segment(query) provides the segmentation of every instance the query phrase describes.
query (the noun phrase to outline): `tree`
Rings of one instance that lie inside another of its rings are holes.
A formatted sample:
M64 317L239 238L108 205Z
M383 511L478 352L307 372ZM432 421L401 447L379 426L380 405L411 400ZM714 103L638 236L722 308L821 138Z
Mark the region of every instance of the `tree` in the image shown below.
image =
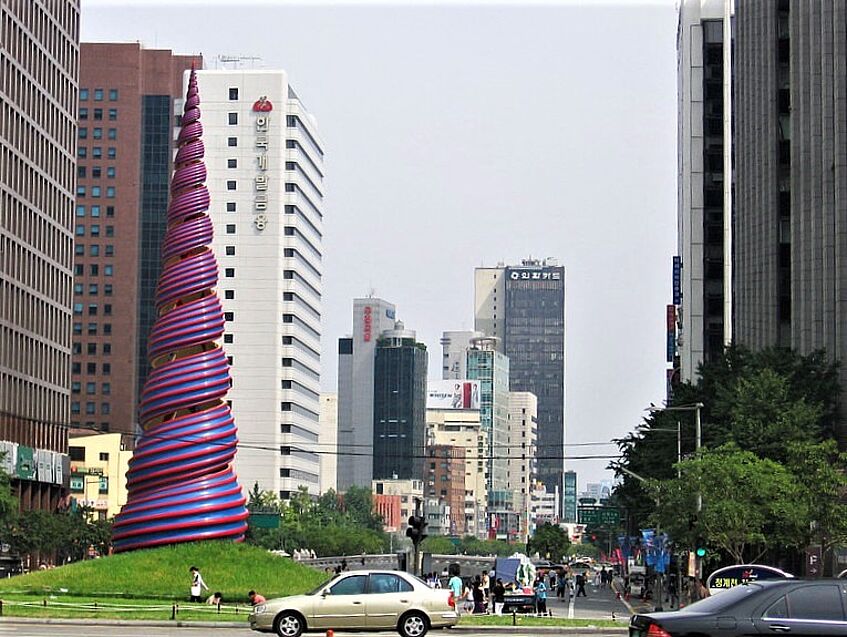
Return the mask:
M432 554L447 555L451 555L456 553L457 547L448 537L442 536L430 536L425 538L421 546L421 551Z
M844 501L844 496L847 491L847 454L840 452L834 439L820 443L795 443L790 445L788 451L788 464L801 490L801 498L808 512L810 524L805 544L820 544L824 557L835 545L847 543L847 505ZM829 565L832 561L824 559L824 563Z
M372 530L382 532L384 522L381 516L374 511L373 498L371 490L367 488L353 485L349 488L344 495L343 500L345 510L355 523Z
M755 560L771 547L798 546L804 523L808 518L808 509L803 501L802 492L792 473L776 461L760 458L750 452L739 449L733 442L715 449L706 450L699 457L680 462L681 478L656 482L656 510L652 521L678 541L685 541L691 547L698 537L704 538L708 545L723 550L737 563ZM702 498L702 508L698 513L696 505L698 493Z
M530 554L538 553L541 557L545 557L555 562L560 562L567 553L570 545L570 541L567 532L559 526L548 523L545 523L536 529L535 533L529 540L527 544L527 552Z

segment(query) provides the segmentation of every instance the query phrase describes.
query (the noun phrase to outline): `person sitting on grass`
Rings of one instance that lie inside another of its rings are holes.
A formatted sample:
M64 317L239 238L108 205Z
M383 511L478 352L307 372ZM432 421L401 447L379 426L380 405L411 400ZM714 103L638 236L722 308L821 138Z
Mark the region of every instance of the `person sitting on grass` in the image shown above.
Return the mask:
M248 592L248 597L253 607L266 602L266 598L260 594L253 590Z
M222 592L216 592L209 596L206 602L209 605L218 605L222 603Z

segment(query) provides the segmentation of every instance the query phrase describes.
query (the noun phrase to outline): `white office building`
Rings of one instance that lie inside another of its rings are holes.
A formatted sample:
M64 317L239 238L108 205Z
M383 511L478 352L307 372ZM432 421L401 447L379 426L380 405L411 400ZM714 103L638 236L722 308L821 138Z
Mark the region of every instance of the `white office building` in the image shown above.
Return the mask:
M481 331L444 331L441 339L442 351L442 379L449 380L463 379L467 378L467 350L471 348L473 340L485 336Z
M337 465L338 461L337 448L337 421L338 407L337 392L322 392L320 398L320 431L319 435L320 455L320 492L324 493L330 490L337 491Z
M340 338L338 344L338 405L337 410L339 463L337 469L338 490L343 493L352 485L367 487L371 484L374 476L372 451L374 442L374 375L376 342L382 333L395 327L396 310L394 305L382 299L371 297L353 299L353 334L349 336Z
M223 346L231 360L233 385L229 394L240 440L235 469L243 489L250 490L255 483L285 499L304 485L313 496L320 490L320 457L316 452L319 440L322 237L323 147L313 119L290 86L284 70L202 70L198 74L212 220L215 234L213 248L219 264L219 293L225 314L226 324Z
M509 407L506 472L506 488L513 493L514 510L520 513L520 541L525 542L533 529L531 510L531 491L537 470L537 431L538 401L536 395L530 392L509 392Z

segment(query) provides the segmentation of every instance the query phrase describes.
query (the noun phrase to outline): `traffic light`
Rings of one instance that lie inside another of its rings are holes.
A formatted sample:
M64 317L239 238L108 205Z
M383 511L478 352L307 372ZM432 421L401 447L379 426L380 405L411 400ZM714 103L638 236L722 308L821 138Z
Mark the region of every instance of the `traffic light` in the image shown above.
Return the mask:
M704 538L698 538L695 548L695 554L698 558L702 558L706 556L707 552L706 544Z
M427 536L425 530L428 525L422 516L414 515L409 518L408 522L409 526L406 531L406 536L412 540L414 546L417 547Z

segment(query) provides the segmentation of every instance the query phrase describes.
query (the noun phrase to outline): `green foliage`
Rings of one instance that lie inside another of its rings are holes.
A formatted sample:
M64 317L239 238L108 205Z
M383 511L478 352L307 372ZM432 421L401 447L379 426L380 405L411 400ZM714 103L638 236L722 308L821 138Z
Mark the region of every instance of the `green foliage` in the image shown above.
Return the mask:
M305 489L299 491L287 502L274 501L274 506L280 515L280 526L275 529L249 529L248 542L273 550L284 550L290 553L297 549L311 549L319 556L346 555L364 553L382 553L388 550L388 537L382 530L382 518L373 511L372 495L368 490L353 486L342 498L331 490L313 501ZM254 487L250 495L251 500L269 505L274 499Z
M529 540L527 544L527 552L530 554L538 553L541 557L549 559L554 562L560 562L567 553L570 546L570 542L567 532L559 526L548 523L544 523L536 529L535 533Z
M796 545L804 524L808 517L808 509L801 496L803 492L791 472L779 463L740 449L733 443L705 451L698 457L680 463L681 478L654 482L657 505L652 522L673 537L693 546L698 536L705 538L709 546L723 550L737 563L753 561L769 548ZM702 495L702 509L694 519L679 515L681 511L695 512L698 493Z
M588 543L582 544L571 544L568 548L566 555L569 557L590 557L595 558L599 557L600 550L596 545Z
M445 536L429 536L421 543L421 551L428 553L442 555L449 555L456 554L457 550L457 545L449 538Z
M38 571L0 581L0 592L16 591L38 593L54 592L64 588L72 595L113 598L119 596L182 600L187 598L190 581L189 566L197 565L210 589L223 592L224 600L245 602L247 592L253 588L268 597L302 593L316 586L326 577L321 572L274 555L258 547L222 541L208 541L175 545L120 554L93 560L86 560L44 571Z

